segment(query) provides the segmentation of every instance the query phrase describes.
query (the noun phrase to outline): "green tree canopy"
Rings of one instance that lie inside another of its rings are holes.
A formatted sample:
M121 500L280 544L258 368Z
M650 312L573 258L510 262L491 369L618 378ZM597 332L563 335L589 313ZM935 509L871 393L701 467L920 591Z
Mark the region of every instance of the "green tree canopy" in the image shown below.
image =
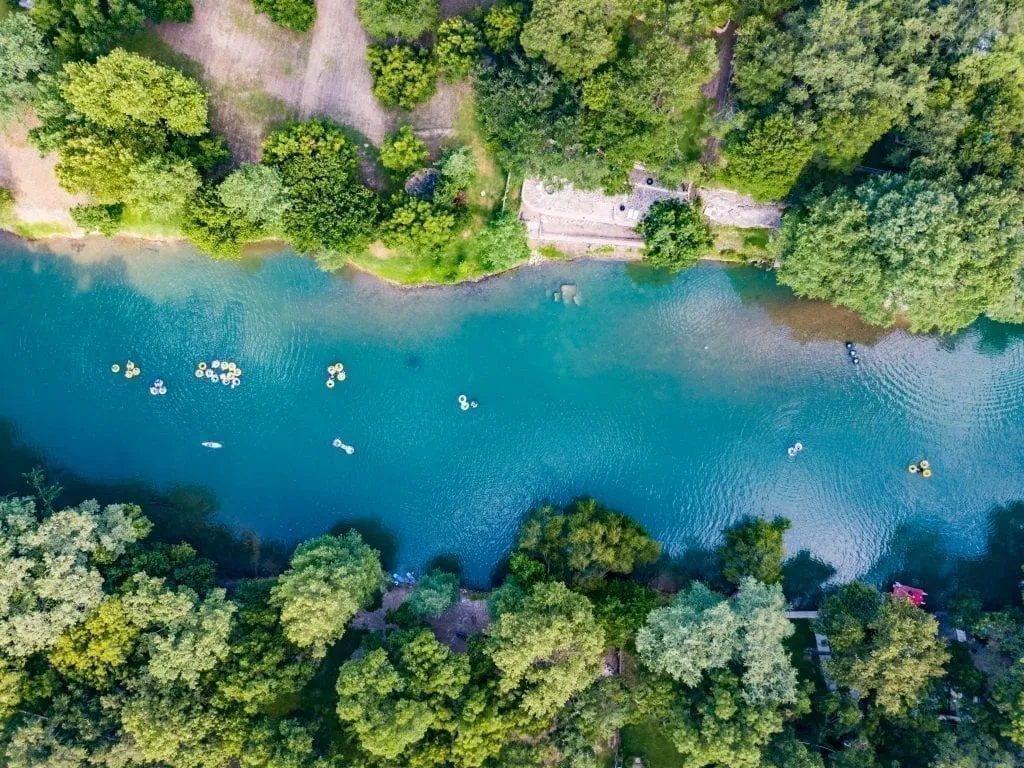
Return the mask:
M367 51L367 60L374 83L373 92L378 101L385 106L395 106L411 110L416 104L429 100L435 91L437 74L436 65L430 52L410 45L397 44L390 46L370 46Z
M241 215L258 227L270 228L278 225L289 204L286 191L279 172L275 167L261 164L248 164L234 171L220 183L217 190L221 200L227 208Z
M745 578L750 577L766 584L781 583L784 554L783 545L783 535L791 526L789 519L778 517L771 521L759 518L748 518L727 529L724 535L725 541L718 551L722 562L723 578L732 585L739 586Z
M348 622L360 608L367 605L380 586L382 579L378 552L364 544L358 532L350 531L342 536L323 536L303 543L296 550L287 571L281 575L271 593L271 603L280 608L284 635L297 646L311 650L314 654L323 655L329 645L341 637Z
M307 32L312 26L316 17L316 9L314 0L253 0L254 8L259 12L265 13L274 22L284 27L300 32Z
M384 244L394 248L406 248L415 253L424 254L434 254L454 239L456 230L457 221L453 212L444 207L415 197L402 195L396 198L397 202L388 220L382 226L381 231Z
M428 152L426 144L414 134L412 127L408 124L400 127L398 131L386 137L380 146L379 157L381 165L399 175L404 175L423 166L427 160Z
M49 68L51 56L45 44L41 30L26 14L14 13L0 20L0 126L4 126L22 109L28 104L35 94L37 77Z
M439 26L434 51L439 70L448 82L453 82L467 78L477 63L481 44L481 33L475 24L463 17L455 17L444 20Z
M698 209L698 205L672 199L658 201L652 205L638 228L644 238L645 250L645 260L652 265L676 271L692 266L701 257L709 253L714 243L710 229Z
M603 64L613 59L627 22L633 10L628 0L535 0L529 18L524 25L519 41L529 56L541 56L571 80L578 81L586 77Z
M548 574L585 586L594 586L609 573L630 574L636 566L655 562L660 554L660 547L639 524L622 514L601 506L594 498L582 498L564 508L545 506L533 512L523 524L518 545L520 551L544 563Z
M539 721L549 717L575 695L590 685L600 672L602 655L605 646L603 634L593 615L591 604L585 597L571 592L563 583L539 583L528 593L517 610L504 612L488 630L489 636L485 650L499 671L498 688L504 695L518 695L522 711Z
M437 617L459 600L459 578L454 574L438 570L434 570L419 579L416 588L409 598L409 604L415 615L421 618L432 618Z
M813 154L814 148L809 129L789 114L777 113L739 133L730 134L725 146L726 165L721 176L725 183L762 201L783 199L787 196Z

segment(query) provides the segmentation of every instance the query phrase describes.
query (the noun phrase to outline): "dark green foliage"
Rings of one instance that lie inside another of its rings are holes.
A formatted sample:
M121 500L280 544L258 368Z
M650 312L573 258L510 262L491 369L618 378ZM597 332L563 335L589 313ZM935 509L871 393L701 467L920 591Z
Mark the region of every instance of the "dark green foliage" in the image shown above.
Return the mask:
M362 247L371 240L375 232L380 208L378 197L358 180L356 154L340 127L326 120L312 120L302 123L295 123L270 135L264 143L264 162L277 168L287 191L288 206L281 217L282 229L298 250L304 251L331 250L346 252Z
M384 243L390 247L407 249L415 253L430 254L442 248L455 238L457 221L455 214L448 209L425 200L409 196L399 195L396 201L390 216L380 227Z
M722 173L722 179L725 183L751 195L758 200L779 200L786 197L813 153L813 144L806 130L790 115L776 113L763 122L756 123L747 131L730 135L725 149L726 167Z
M714 241L709 227L698 210L699 202L693 204L677 200L662 200L653 204L638 228L644 238L645 248L645 260L653 266L676 271L690 267L710 251Z
M530 256L530 249L527 243L525 226L514 213L500 212L489 221L484 229L464 246L469 258L477 260L486 270L495 272L504 270L526 261Z
M944 180L903 176L884 176L871 179L850 192L844 189L811 199L805 209L788 214L775 249L783 264L778 278L800 295L825 300L854 309L869 322L889 326L902 317L913 331L953 332L972 323L981 313L1008 320L1020 316L1022 307L1021 270L1024 265L1024 202L1018 193L984 177L961 186Z
M316 17L316 10L314 0L253 0L254 8L259 12L267 14L272 21L281 26L300 32L305 32L310 29Z
M523 524L518 545L520 551L544 563L549 575L566 580L583 587L594 587L609 573L628 575L638 566L655 562L660 554L660 545L649 537L641 526L624 515L599 505L594 499L578 499L566 508L543 507L532 513Z
M75 224L87 232L97 232L108 237L113 236L121 227L121 220L124 206L120 203L113 204L77 205L71 208L70 213Z
M190 0L113 0L109 2L98 0L37 0L30 15L43 31L56 53L63 59L94 58L110 51L127 36L141 30L146 19L155 22L168 21L186 22L192 19L192 6Z
M730 527L724 534L725 542L719 550L724 580L736 587L748 576L767 584L780 583L782 579L783 547L783 535L792 525L787 518L778 517L771 521L759 518L750 518Z
M444 20L438 28L437 39L434 51L438 67L447 82L454 82L466 78L476 65L481 47L481 34L476 25L461 16Z
M357 0L357 11L360 21L372 37L383 40L393 37L416 39L424 33L436 29L440 15L440 7L439 0Z
M579 81L603 64L615 57L618 44L631 9L627 0L535 0L529 18L524 25L520 39L522 46L528 55L542 57L571 80Z
M663 603L661 596L654 590L632 581L616 580L607 580L589 596L594 605L595 617L604 630L606 641L610 646L617 648L631 648L636 631L644 625L650 611Z
M52 56L45 45L41 30L27 14L13 13L0 21L0 126L6 125L34 96L39 75L49 68Z
M381 104L409 109L417 104L428 100L435 93L437 70L430 51L407 45L400 44L391 46L370 46L367 51L367 61L374 81L373 94Z
M231 259L240 256L242 245L258 236L259 230L252 222L225 206L218 192L213 187L203 186L188 201L181 218L181 228L186 237L201 250L217 258Z

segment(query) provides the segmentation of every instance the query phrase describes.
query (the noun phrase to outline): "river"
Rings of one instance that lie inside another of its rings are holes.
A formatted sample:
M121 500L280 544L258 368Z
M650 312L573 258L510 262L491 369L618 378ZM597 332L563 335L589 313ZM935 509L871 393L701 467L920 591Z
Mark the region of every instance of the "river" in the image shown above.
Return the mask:
M951 338L867 329L841 312L792 298L768 272L704 264L668 281L620 263L551 263L459 288L400 290L361 274L327 276L309 260L282 253L239 265L216 262L187 251L74 244L58 255L5 239L0 250L0 418L49 464L96 483L130 483L165 490L187 485L207 493L222 520L268 537L292 540L318 535L339 520L372 521L393 537L392 567L417 570L439 553L460 557L467 580L481 584L510 545L521 518L534 505L587 493L637 518L676 555L716 545L723 527L745 515L784 515L793 520L787 550L807 549L845 578L897 570L930 546L943 558L977 556L987 547L993 506L1024 497L1024 332L984 321ZM195 378L196 364L231 359L244 371L236 389ZM348 379L328 390L325 367L343 360ZM563 282L578 286L580 304L552 300ZM132 380L110 370L131 358L143 372ZM929 458L934 477L909 474L908 463ZM852 365L842 342L854 339L862 364ZM480 407L462 411L456 396L464 393ZM166 396L149 394L155 378L165 381ZM356 448L351 456L332 446L335 437ZM805 448L792 459L786 449L799 440Z

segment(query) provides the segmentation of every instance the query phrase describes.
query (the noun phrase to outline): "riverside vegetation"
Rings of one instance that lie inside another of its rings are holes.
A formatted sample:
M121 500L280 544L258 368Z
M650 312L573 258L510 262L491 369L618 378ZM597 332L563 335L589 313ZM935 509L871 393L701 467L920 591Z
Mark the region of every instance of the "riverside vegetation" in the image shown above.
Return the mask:
M590 499L536 510L525 519L502 581L486 598L491 623L480 634L462 635L456 650L442 643L431 629L460 598L457 575L438 569L423 577L377 631L353 629L352 618L379 603L384 582L379 554L354 531L315 538L296 547L286 568L278 576L219 583L215 566L184 542L148 542L151 522L133 505L55 507L59 492L34 474L37 497L0 499L0 753L8 768L79 767L413 768L594 767L612 765L619 732L627 757L638 739L659 751L641 751L653 768L718 766L726 768L1013 768L1024 746L1024 623L1019 607L986 613L975 595L963 591L948 604L955 621L986 638L990 648L985 672L975 666L965 644L942 641L935 618L911 603L857 582L829 588L813 629L829 636L833 655L824 665L836 688L830 689L807 654L808 627L795 634L782 589L784 520L745 520L731 528L704 580L687 580L675 594L653 589L661 548L638 524Z
M357 14L373 39L367 59L379 102L405 110L431 97L438 77L472 80L476 113L469 147L453 146L428 168L419 140L405 127L385 142L379 158L365 157L352 131L320 120L287 126L268 136L262 164L233 169L224 145L206 126L206 96L194 81L170 68L117 49L120 38L149 21L189 19L188 0L87 5L87 12L60 0L41 0L29 14L12 12L0 24L0 118L9 119L31 104L44 124L32 136L42 151L58 150L60 183L94 201L73 211L76 222L89 231L178 231L215 256L232 257L251 239L283 237L331 269L349 261L402 282L452 282L508 268L529 257L523 229L506 205L495 160L511 182L527 173L611 192L627 189L629 172L639 161L664 184L716 183L789 205L781 232L768 247L780 279L797 293L847 306L875 324L904 323L913 331L955 332L981 315L1015 323L1023 319L1024 207L1021 137L1024 133L1024 36L1019 5L994 1L848 0L540 0L506 3L442 21L438 0L358 0ZM700 217L657 206L643 227L651 261L678 270L709 251L710 235ZM256 7L284 26L307 30L316 15L311 0L258 0ZM718 112L704 92L714 80L716 40L733 54L729 108ZM386 186L366 187L359 165L378 159L388 172Z

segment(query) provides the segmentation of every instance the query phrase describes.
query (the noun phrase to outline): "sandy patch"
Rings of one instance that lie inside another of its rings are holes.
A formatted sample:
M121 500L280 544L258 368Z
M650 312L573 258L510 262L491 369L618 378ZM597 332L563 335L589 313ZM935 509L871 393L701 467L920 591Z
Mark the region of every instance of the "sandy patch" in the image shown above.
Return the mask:
M54 170L58 158L55 152L42 158L37 149L27 141L28 131L39 124L33 115L16 122L0 135L0 184L11 190L15 200L14 214L24 223L56 223L74 228L69 212L71 206L88 201L84 197L69 194L59 186Z

